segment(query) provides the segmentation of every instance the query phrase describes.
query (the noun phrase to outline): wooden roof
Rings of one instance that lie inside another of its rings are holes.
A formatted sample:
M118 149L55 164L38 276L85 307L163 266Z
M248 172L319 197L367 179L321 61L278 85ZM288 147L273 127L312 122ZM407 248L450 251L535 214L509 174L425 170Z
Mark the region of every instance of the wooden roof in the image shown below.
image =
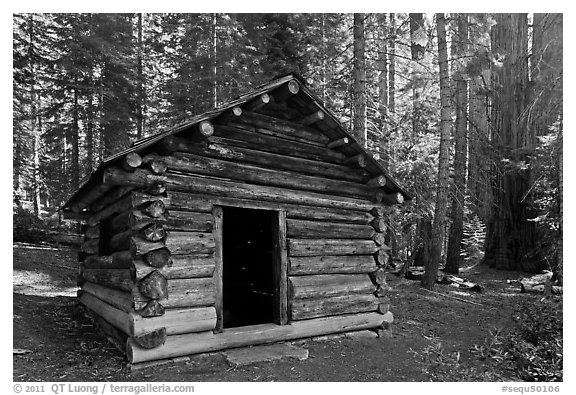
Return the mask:
M203 121L217 121L219 117L234 107L249 103L265 93L271 93L294 80L299 84L299 89L291 103L307 114L319 110L326 114L323 120L316 122L314 126L333 140L347 137L351 143L338 149L348 157L360 154L365 154L368 161L366 171L375 176L384 175L391 184L392 192L399 192L408 200L413 197L398 184L366 149L362 147L330 111L325 108L321 100L309 90L302 78L296 74L292 73L274 80L257 88L253 91L215 109L196 116L181 124L161 132L136 141L128 148L104 159L99 165L63 205L60 209L67 211L74 202L78 198L95 186L102 182L103 170L118 162L131 152L144 153L151 151L151 147L158 143L165 137L190 130Z

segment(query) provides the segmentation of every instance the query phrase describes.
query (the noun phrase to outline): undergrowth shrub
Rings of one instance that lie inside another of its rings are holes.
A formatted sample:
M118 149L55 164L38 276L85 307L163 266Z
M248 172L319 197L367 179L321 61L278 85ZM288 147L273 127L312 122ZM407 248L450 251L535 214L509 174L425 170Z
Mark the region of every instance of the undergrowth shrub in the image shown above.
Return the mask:
M498 369L513 371L521 380L542 382L547 381L562 381L563 371L562 303L560 298L536 300L531 299L522 301L513 316L514 325L510 330L493 332L491 337L480 347L476 347L474 351L482 358L489 358L497 364Z
M44 221L35 216L35 214L19 206L15 206L13 209L13 241L17 242L38 243L45 240L47 227Z

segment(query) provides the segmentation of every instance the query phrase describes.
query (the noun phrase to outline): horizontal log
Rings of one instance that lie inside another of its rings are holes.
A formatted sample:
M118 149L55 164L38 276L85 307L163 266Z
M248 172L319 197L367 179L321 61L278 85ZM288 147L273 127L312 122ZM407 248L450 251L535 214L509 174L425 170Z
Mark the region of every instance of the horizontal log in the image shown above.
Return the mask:
M83 263L83 268L104 269L126 269L132 267L132 253L129 251L121 251L117 252L112 253L114 254L103 256L98 256L98 255L87 257Z
M326 256L310 257L290 257L289 275L295 275L331 274L351 274L370 273L377 269L376 263L372 255L333 256L327 255Z
M167 337L166 328L160 328L148 333L139 336L135 336L130 339L141 348L146 349L153 349L158 347L164 344Z
M333 149L348 145L350 142L349 138L348 137L344 137L339 139L331 141L327 144L327 148L332 149Z
M347 196L370 199L375 192L373 188L358 183L336 180L284 171L275 170L248 164L239 163L184 153L174 153L173 155L167 156L165 160L169 169L193 174L204 175L242 181L260 185L267 185L312 191L340 196Z
M318 110L306 116L302 119L302 124L306 125L310 125L322 120L326 117L323 111L319 110Z
M387 228L386 223L386 221L382 218L374 218L370 223L373 228L376 232L385 233Z
M157 176L142 170L136 170L133 174L107 168L106 182L129 182L137 184L145 184L155 177L165 177L166 181L173 190L181 192L203 193L213 195L243 199L262 200L283 203L291 203L305 205L368 211L374 205L368 201L347 197L327 195L315 192L301 191L277 187L258 185L251 185L217 179L178 174L170 171L164 176Z
M136 312L140 317L147 318L163 316L165 313L165 309L159 301L151 299L147 302L146 306Z
M404 201L404 196L399 192L395 193L390 193L385 195L383 199L383 203L390 205L402 204Z
M347 295L324 298L316 299L309 299L295 300L292 302L291 319L298 320L346 314L352 314L376 311L379 304L378 300L373 294L363 295L350 294L352 295Z
M216 125L214 136L209 139L209 141L223 145L227 145L290 156L317 161L341 164L346 157L342 153L330 150L325 147L307 144L297 137L283 135L235 122L227 125Z
M369 274L369 276L373 283L377 286L381 286L386 284L386 273L384 268L380 266L377 270Z
M138 290L140 294L149 299L159 300L168 297L168 290L167 281L165 277L157 271L153 271L138 282Z
M380 250L375 253L374 255L374 259L377 265L379 266L386 267L389 259L389 256L385 250L388 246L382 245Z
M371 179L366 183L368 186L377 187L384 187L386 184L386 178L384 175L380 175Z
M99 184L94 187L88 189L79 196L75 198L73 202L70 206L71 211L74 213L79 213L106 194L109 191L114 187L110 185Z
M113 306L114 307L125 312L130 312L134 307L133 298L131 292L127 292L107 287L97 284L89 282L85 282L82 286L82 290Z
M124 291L131 291L135 283L135 277L133 269L89 269L81 268L81 276L83 280L106 287Z
M170 231L165 242L166 248L168 248L172 255L202 254L213 253L215 246L214 238L212 233L194 232L188 232Z
M153 251L166 248L164 242L151 242L139 236L133 236L129 238L130 242L130 249L135 257L143 256Z
M87 226L86 231L85 229L84 235L85 239L98 239L100 236L100 226L101 225L97 224L93 226Z
M80 302L99 316L106 320L109 323L129 336L130 330L128 317L128 313L116 308L93 296L87 293L83 293L79 298Z
M164 201L159 199L159 200L152 201L144 204L142 207L142 211L149 216L153 218L159 218L163 217L166 211L166 207Z
M367 274L327 274L325 275L295 276L289 276L289 293L293 300L300 299L322 298L352 294L372 294L376 289Z
M267 93L263 93L256 98L250 101L244 105L244 109L250 111L255 111L259 109L267 104L271 101L271 97Z
M139 348L130 338L127 343L127 355L130 363L136 363L220 350L225 349L291 340L329 334L375 328L382 324L382 315L374 312L313 319L293 322L289 325L266 324L244 327L226 329L221 333L216 334L208 332L168 336L163 346L150 350Z
M333 222L325 222L289 219L286 221L287 229L287 236L291 238L312 238L316 239L321 238L346 239L369 239L373 236L374 232L371 226L367 225L352 224L348 224Z
M110 223L111 225L111 230L118 233L125 230L130 229L136 231L140 230L149 225L154 223L163 224L167 222L165 215L161 215L160 217L154 218L150 216L146 213L140 210L129 209L129 210L118 215L113 218Z
M281 102L291 98L295 96L300 90L300 86L297 80L291 80L290 81L282 85L278 88L271 92L275 102Z
M220 144L213 142L209 142L205 144L197 144L179 137L173 136L168 136L162 140L165 148L169 153L178 152L188 153L208 157L257 165L271 169L286 170L304 174L322 176L333 179L364 183L368 177L362 171L353 169L344 165L323 162L267 152L259 151L252 149Z
M327 239L288 239L288 248L289 256L311 256L334 255L366 255L375 253L379 248L374 241L370 240Z
M131 332L133 336L139 336L158 329L166 328L166 333L170 335L209 331L214 329L216 322L216 311L214 307L202 307L198 308L191 308L167 310L164 315L157 317L144 318L136 313L129 314L129 323Z
M385 206L375 206L370 210L370 214L377 218L382 218L386 217L390 215L393 209L391 207Z
M172 259L170 252L167 248L162 248L160 249L152 250L143 255L142 259L148 266L156 268L162 268L166 266L171 264L173 260Z
M156 174L163 174L167 169L167 167L162 156L161 156L156 153L151 153L144 156L142 160L142 167L146 168Z
M174 210L170 210L168 216L165 227L169 230L174 231L185 231L208 232L212 232L213 222L212 214L209 213L193 212ZM191 210L196 207L191 206Z
M163 225L156 223L154 223L147 226L141 230L141 232L146 240L154 242L162 241L166 236L166 231Z
M133 231L129 229L127 230L116 234L110 238L110 248L115 251L129 250L131 247L131 238L137 234Z
M215 286L212 278L194 278L190 279L170 279L167 284L168 290L168 297L158 300L167 310L175 308L179 308L213 306L215 302ZM147 303L149 299L140 293L136 287L133 291L134 302L136 310L142 309Z
M269 202L258 200L253 200L201 195L178 192L168 192L168 199L170 200L169 211L172 212L175 210L188 210L201 211L207 213L211 212L213 205L224 205L248 208L270 210L287 210L287 217L295 219L313 219L323 221L343 222L348 223L368 224L373 218L371 214L366 211L351 210L334 208L302 206L294 204Z
M346 159L343 163L348 164L362 168L366 168L368 164L368 162L367 158L365 154L358 154L356 155Z
M81 248L80 246L80 251L87 254L98 254L100 242L99 239L89 239L82 243Z
M310 127L278 118L249 111L245 111L242 116L242 121L260 128L268 129L280 133L292 136L296 136L312 143L320 145L326 145L330 139L321 132Z
M87 308L86 313L87 318L93 322L98 331L102 332L106 337L122 354L126 354L126 345L128 337L125 333L115 327L100 316L91 310Z
M376 232L372 237L372 240L379 246L384 246L385 244L385 234Z
M120 162L123 169L127 171L132 171L139 167L142 163L142 157L136 152L130 152L123 157Z
M200 255L177 255L172 257L172 264L159 268L152 267L138 259L134 261L135 273L137 280L144 277L153 271L156 270L168 279L184 279L191 278L210 277L213 275L215 264L213 256L209 254L204 254Z

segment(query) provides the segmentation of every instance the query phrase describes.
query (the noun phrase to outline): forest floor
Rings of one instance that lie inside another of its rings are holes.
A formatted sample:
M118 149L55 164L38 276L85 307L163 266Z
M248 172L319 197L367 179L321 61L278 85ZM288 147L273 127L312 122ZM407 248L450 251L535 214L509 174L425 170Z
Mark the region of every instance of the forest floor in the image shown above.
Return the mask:
M13 381L147 382L152 381L170 382L305 381L333 382L338 381L404 382L417 381L522 381L514 369L503 369L499 359L486 353L498 333L505 331L513 325L513 316L523 300L541 300L542 295L520 293L518 284L510 284L505 280L521 278L523 273L498 271L479 265L463 268L460 276L482 285L483 292L464 292L447 285L437 284L434 293L422 289L418 282L389 275L391 310L394 315L392 337L369 339L365 338L351 339L342 338L325 341L306 340L297 344L309 350L309 358L303 361L282 360L232 368L221 353L192 356L189 361L131 371L122 354L97 332L76 299L77 253L71 249L15 243L13 250Z

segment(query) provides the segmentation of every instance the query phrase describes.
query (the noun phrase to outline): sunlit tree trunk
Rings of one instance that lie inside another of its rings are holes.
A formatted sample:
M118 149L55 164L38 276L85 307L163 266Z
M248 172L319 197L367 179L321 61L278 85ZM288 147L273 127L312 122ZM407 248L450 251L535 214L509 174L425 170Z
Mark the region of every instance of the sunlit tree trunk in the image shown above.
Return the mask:
M389 167L389 144L388 93L388 74L387 53L388 47L387 43L388 39L388 31L386 19L386 14L379 14L378 27L378 41L379 45L377 66L378 72L378 113L379 115L378 124L381 135L379 143L379 151L381 162L388 171Z
M142 13L138 13L137 16L137 84L137 102L136 117L137 133L136 138L140 140L143 136L143 131L144 117L143 113L144 103L144 86L143 63L143 17Z
M465 71L458 67L453 75L456 82L456 93L455 102L456 118L454 132L455 150L451 216L451 223L450 232L448 242L445 270L450 273L458 274L461 260L460 252L463 235L463 218L466 181L467 135L468 135L467 114L468 101L467 96L468 85L463 73ZM468 40L468 16L465 14L457 14L457 34L454 35L454 58L457 58L455 64L461 64L463 59L457 59L463 57L467 54Z
M428 254L428 260L422 282L422 286L428 289L432 289L435 283L441 258L442 240L448 204L449 162L449 152L451 121L450 98L450 85L448 65L448 57L446 39L445 19L444 14L438 13L437 19L438 55L440 83L441 112L440 142L438 168L436 202L432 227L432 238Z
M353 100L354 104L353 125L354 134L360 144L365 147L367 146L367 125L366 92L366 77L365 54L365 38L364 21L365 15L360 13L354 13L353 39L354 46L353 51L354 60L353 75Z

